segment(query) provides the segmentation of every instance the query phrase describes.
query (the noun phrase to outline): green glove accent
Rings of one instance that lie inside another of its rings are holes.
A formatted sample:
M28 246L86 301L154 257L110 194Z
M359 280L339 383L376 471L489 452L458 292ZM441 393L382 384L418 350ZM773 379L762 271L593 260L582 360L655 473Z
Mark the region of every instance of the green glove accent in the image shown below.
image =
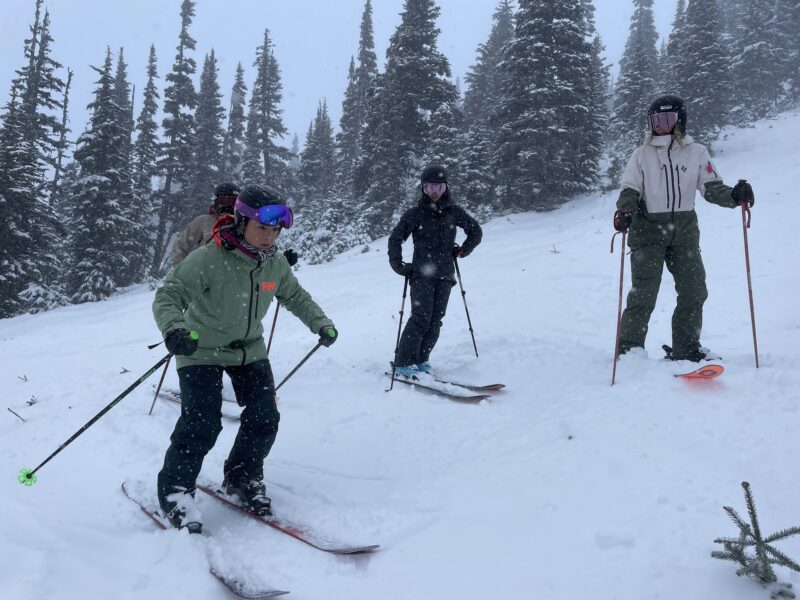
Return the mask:
M197 341L198 339L199 341L199 334L197 331L193 330L188 334L189 339Z
M37 479L36 475L32 473L31 469L24 468L20 470L17 480L21 484L30 487L36 483Z

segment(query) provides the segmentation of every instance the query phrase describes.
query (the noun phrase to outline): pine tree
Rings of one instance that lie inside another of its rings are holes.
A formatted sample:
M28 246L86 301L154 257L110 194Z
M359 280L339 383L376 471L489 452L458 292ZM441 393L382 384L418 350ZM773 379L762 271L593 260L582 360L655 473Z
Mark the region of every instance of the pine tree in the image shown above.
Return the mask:
M133 108L131 98L131 88L127 76L127 66L124 60L124 50L120 48L114 80L113 107L118 123L118 129L114 159L116 164L115 181L111 191L116 195L116 201L122 216L121 222L125 227L114 243L124 260L123 266L114 276L116 282L119 287L124 287L132 284L139 280L146 267L147 244L142 243L145 238L142 225L141 208L135 197L133 187L132 136L134 127Z
M501 68L504 49L513 37L514 31L513 11L509 0L501 0L494 13L492 29L486 42L479 45L476 62L470 69L466 76L467 89L464 95L463 110L468 132L465 136L459 199L468 207L474 210L479 207L491 209L495 203L494 190L496 183L494 157L498 129L495 117L507 85L507 71Z
M223 148L223 163L221 180L235 182L242 181L242 166L244 158L245 138L245 125L246 119L245 115L246 95L247 90L244 78L244 70L240 62L238 63L234 83L231 94L231 100Z
M686 0L678 0L670 34L666 46L666 68L662 71L663 81L660 88L665 93L684 97L683 82L679 74L686 72L686 46L685 42L686 34Z
M58 141L56 147L56 156L54 164L54 173L51 185L50 198L50 202L51 206L57 204L56 200L60 194L60 181L64 165L64 159L70 144L68 138L70 131L68 124L68 116L69 94L74 74L72 70L68 69L62 104L62 115L60 125L58 131Z
M731 91L728 73L730 64L729 56L722 38L722 32L719 20L718 0L689 0L686 11L686 33L682 51L686 59L679 67L677 74L683 89L683 98L686 103L689 114L689 131L696 140L709 146L717 136L721 127L726 124L731 103Z
M415 187L422 164L421 158L430 139L430 116L443 105L458 101L455 87L450 80L451 73L448 60L437 48L438 29L435 23L440 11L432 0L405 0L400 24L392 36L388 47L385 73L376 79L369 97L366 123L354 184L356 196L362 203L361 213L365 230L371 236L384 235L389 229L391 224L416 193Z
M367 97L378 73L377 60L374 49L374 43L371 0L366 0L361 20L358 59L358 64L351 58L348 76L348 83L342 107L342 115L340 121L340 132L337 136L338 153L337 158L337 177L340 193L349 198L353 197L355 173L360 151L362 131L365 125Z
M288 176L288 168L289 150L277 143L287 132L283 123L280 105L282 98L282 86L279 67L273 51L273 45L269 36L269 31L265 28L263 44L257 48L255 64L257 74L250 101L246 134L246 156L243 168L243 173L246 183L267 185L285 194Z
M778 62L779 76L782 92L780 100L782 106L791 106L800 102L800 2L796 0L776 0L775 7L770 26Z
M5 109L0 152L0 231L4 241L0 248L0 316L10 316L21 311L35 312L62 303L58 279L60 272L56 220L49 198L53 185L45 179L46 169L56 167L60 137L59 111L63 114L62 92L64 85L55 72L62 66L51 57L50 50L53 39L49 34L50 21L48 12L41 16L41 0L37 0L30 38L25 40L24 55L27 64L16 72L17 77L12 81L11 98Z
M501 125L498 141L499 170L506 202L515 209L542 210L554 208L573 195L588 190L596 175L596 168L586 169L581 146L586 143L586 125L592 117L594 109L588 96L592 78L590 74L592 50L587 34L587 22L581 0L561 0L545 3L529 0L521 0L516 17L515 36L506 48L504 65L508 78L498 120Z
M210 198L214 188L221 180L220 166L223 162L223 146L225 135L222 123L225 112L221 104L221 94L219 90L217 61L213 50L205 58L201 76L195 121L196 125L192 172L189 189L189 199L186 206L188 211L183 220L184 225L197 215L207 212Z
M167 86L164 92L164 118L162 124L166 140L161 150L159 169L164 178L164 186L159 195L158 222L151 272L155 277L160 274L168 243L178 226L176 222L190 209L187 191L189 182L195 122L193 112L197 104L197 97L192 80L197 64L188 54L197 44L188 31L195 13L195 2L191 0L181 0L181 29L176 57L171 72L166 75Z
M158 108L159 95L155 82L158 77L157 70L157 60L155 46L151 44L148 62L147 73L147 82L144 91L142 108L136 121L137 138L133 148L134 180L134 189L137 200L148 220L153 209L152 202L152 183L154 178L158 173L157 161L159 153L158 127L155 118Z
M125 255L125 239L131 227L120 201L120 191L127 185L122 170L124 159L123 141L126 133L121 123L120 110L115 98L114 79L111 74L112 60L109 48L102 69L96 69L100 75L93 100L88 107L92 112L87 129L78 139L75 155L79 170L70 201L68 242L72 261L66 279L66 289L71 301L76 303L102 300L115 292L119 286L119 277L129 268L128 259Z
M327 110L326 102L322 100L319 104L315 118L309 127L298 173L298 179L304 194L304 207L310 208L319 202L330 201L335 183L335 152L332 127Z
M610 76L610 66L604 62L605 47L596 28L595 16L595 9L592 0L582 0L582 5L584 12L584 24L587 38L591 46L588 58L588 64L589 76L586 82L588 91L587 100L589 110L584 113L584 120L585 142L580 148L582 156L580 160L580 171L587 173L588 177L592 183L600 178L599 165L606 146L607 126L610 116L608 109L608 92Z
M619 76L616 82L614 110L610 128L614 133L609 171L610 184L617 187L622 172L633 150L641 144L649 128L647 122L647 110L660 87L658 80L658 57L656 46L658 35L655 28L652 9L653 0L634 0L635 9L631 19L628 38L620 64Z
M773 2L769 0L749 0L739 18L733 39L732 78L738 84L731 99L733 120L740 123L749 122L765 116L774 110L780 96L781 68L780 56L772 44L776 41L770 26Z

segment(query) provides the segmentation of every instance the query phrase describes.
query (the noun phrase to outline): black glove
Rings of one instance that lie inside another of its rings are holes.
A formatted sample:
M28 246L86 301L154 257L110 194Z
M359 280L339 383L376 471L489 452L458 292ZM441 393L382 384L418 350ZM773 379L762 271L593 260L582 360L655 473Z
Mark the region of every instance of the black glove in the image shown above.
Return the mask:
M413 269L413 265L408 263L400 262L391 265L392 269L399 275L406 277L411 277L414 271Z
M283 253L287 260L289 266L293 266L297 263L299 259L299 255L292 249L286 249Z
M730 192L733 199L738 205L742 205L746 203L751 207L754 205L755 200L753 191L751 186L745 179L740 179Z
M283 251L284 256L285 256L290 267L295 265L299 259L299 255L292 249L288 249Z
M319 337L320 335L319 343L326 347L330 347L338 338L338 333L334 326L323 326L319 331Z
M453 258L463 258L464 256L464 251L462 247L456 244L453 248L452 253Z
M197 350L199 337L196 331L191 331L181 328L169 331L165 337L165 344L169 352L174 355L182 355L189 356Z
M614 214L613 221L613 225L616 231L621 232L626 232L630 226L632 221L632 217L630 213L624 209L618 209Z

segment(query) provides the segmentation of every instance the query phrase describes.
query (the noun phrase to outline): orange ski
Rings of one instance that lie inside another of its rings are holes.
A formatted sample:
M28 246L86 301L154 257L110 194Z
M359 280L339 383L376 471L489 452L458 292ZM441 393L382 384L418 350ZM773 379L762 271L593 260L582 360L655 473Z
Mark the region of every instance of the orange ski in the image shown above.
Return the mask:
M724 371L724 366L711 364L713 365L707 365L688 373L680 374L676 374L673 376L693 380L700 379L713 379L721 375Z

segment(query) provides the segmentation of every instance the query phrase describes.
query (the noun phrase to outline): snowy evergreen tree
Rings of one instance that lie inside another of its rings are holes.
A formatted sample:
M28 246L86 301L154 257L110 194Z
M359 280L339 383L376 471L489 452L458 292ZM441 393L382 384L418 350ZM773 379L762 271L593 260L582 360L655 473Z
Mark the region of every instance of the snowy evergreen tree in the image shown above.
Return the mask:
M647 110L660 88L658 77L658 54L656 48L658 36L655 28L652 9L653 0L634 0L635 9L631 19L628 38L620 64L619 75L616 82L614 110L611 122L611 130L614 136L610 152L609 178L612 186L617 186L621 175L630 156L636 147L640 145L649 129L647 119Z
M514 32L514 17L510 0L501 0L494 13L492 29L486 42L478 46L476 63L472 66L466 76L467 89L463 101L463 111L468 132L465 134L461 168L462 172L459 178L459 200L472 209L490 209L494 206L495 196L494 191L496 183L494 154L498 127L493 118L502 102L502 95L507 86L507 71L500 67L505 46L512 40ZM486 216L488 211L481 213Z
M595 114L589 94L592 83L591 65L592 47L587 38L587 22L582 0L561 0L545 3L529 0L521 0L516 18L514 39L507 45L503 65L508 78L497 122L501 124L498 140L498 168L504 201L516 210L545 210L554 208L573 195L587 190L594 182L597 166L587 170L581 146L597 140L587 140L587 125Z
M58 141L56 147L56 157L54 163L54 172L51 185L50 198L51 207L57 205L57 200L60 194L60 182L64 166L64 161L70 144L68 138L70 131L68 124L69 120L68 116L69 94L74 74L72 70L68 69L67 74L67 79L64 89L64 95L62 105L62 113L60 125L58 133Z
M153 209L152 200L152 183L158 172L157 161L159 153L158 127L155 118L158 108L159 95L155 82L158 77L157 70L157 60L155 46L151 44L148 62L147 73L147 81L144 91L142 108L137 119L135 129L138 134L133 149L134 188L135 196L143 214L142 225L150 220L150 214Z
M673 94L684 97L683 83L679 77L681 73L685 72L686 52L685 38L686 34L686 0L678 0L670 33L666 45L665 69L661 73L662 80L659 89L666 94Z
M257 48L255 64L257 74L250 101L245 139L246 147L246 154L243 166L244 183L268 185L281 192L286 193L286 183L288 179L288 167L289 151L278 142L287 132L283 123L280 105L282 98L282 86L279 67L273 51L273 45L268 32L265 28L263 44Z
M124 258L124 265L114 276L118 287L128 286L138 281L146 269L147 244L142 243L145 239L142 225L141 208L134 195L133 186L132 137L134 127L133 110L131 98L131 88L127 76L127 66L124 60L124 50L120 48L114 80L114 108L118 124L118 136L116 141L115 156L117 174L111 191L116 194L116 202L123 218L121 222L125 227L117 241L118 250Z
M61 135L59 113L63 116L62 82L55 72L61 65L51 58L50 49L53 40L49 32L49 13L41 14L41 0L36 1L34 22L30 29L31 35L24 43L25 66L18 70L11 86L11 98L4 111L0 143L0 232L4 240L0 247L0 317L11 316L21 311L35 312L61 303L59 257L55 215L49 200L52 184L45 179L46 169L55 167Z
M580 170L587 173L591 181L596 181L600 178L599 166L606 144L607 131L611 113L608 109L608 92L610 77L610 66L605 61L605 47L596 28L595 16L595 9L592 0L582 0L587 40L591 46L588 59L588 69L590 74L587 83L588 91L587 102L589 109L585 115L584 127L585 137L585 142L580 148L582 155L580 162Z
M361 22L358 57L358 65L351 59L348 75L348 83L342 107L342 115L340 121L340 132L337 136L337 178L340 194L349 198L353 198L355 172L360 153L361 136L366 120L366 109L368 93L378 74L377 59L374 49L374 43L371 0L366 0Z
M726 123L732 102L729 74L730 68L730 59L722 37L722 32L719 20L719 0L689 0L686 10L685 37L678 52L684 55L679 62L676 74L681 86L682 97L686 103L689 115L688 133L697 141L709 146L717 136L720 128Z
M457 101L456 89L450 80L451 73L448 60L437 48L438 29L435 22L440 12L432 0L405 0L400 24L392 36L387 50L385 73L376 79L368 100L367 118L354 183L356 198L360 201L364 231L374 237L385 234L399 215L416 196L416 186L426 145L430 142L430 115L444 104L451 104Z
M223 162L223 146L225 135L223 128L224 110L221 104L221 94L219 90L217 61L213 50L205 58L200 82L197 109L195 115L195 128L193 163L187 205L187 212L182 220L182 226L186 224L197 215L206 213L215 187L221 180L221 166Z
M223 162L221 180L231 182L240 182L242 178L242 166L244 158L245 138L245 124L246 120L245 111L247 89L244 79L244 70L240 62L238 63L234 82L231 93L231 100L223 148Z
M164 118L162 124L164 131L165 142L161 150L159 169L164 178L164 185L158 197L158 222L151 272L155 277L160 274L169 241L178 227L178 222L191 209L187 192L190 176L192 152L194 141L194 110L197 104L197 97L192 79L197 65L189 53L197 44L188 32L195 12L195 2L191 0L181 0L181 28L175 61L170 72L166 76L167 86L164 92Z
M66 290L71 301L76 303L102 300L113 294L119 286L119 277L129 269L129 261L125 251L130 225L119 197L129 183L124 176L124 129L121 124L120 109L116 102L115 85L111 72L112 62L111 51L107 50L103 69L96 69L100 75L94 95L94 99L89 105L91 116L87 129L78 139L75 155L79 170L69 203L68 221L71 262L66 279Z
M776 0L774 13L771 20L770 27L779 64L779 76L781 87L781 106L790 106L800 104L800 0Z
M510 0L501 0L494 13L492 29L486 42L478 46L476 63L469 70L465 78L468 87L464 95L464 113L469 125L479 123L487 126L500 103L507 76L507 72L499 67L503 57L503 50L513 37L514 31L514 16Z
M304 149L301 155L301 162L298 174L298 178L304 197L304 209L307 213L316 209L320 203L331 202L335 183L335 149L332 125L328 114L326 102L323 100L319 105L315 118L309 128Z
M737 123L747 123L770 114L775 108L781 94L781 58L773 45L776 40L770 25L773 17L772 10L774 6L774 0L748 0L738 17L733 37L732 50L732 80L735 84L730 99L732 118Z
M447 165L448 177L451 182L448 187L461 199L460 193L464 170L463 165L466 137L463 111L459 107L455 100L451 102L442 104L434 110L430 118L430 138L424 149L422 164L428 164L435 163ZM489 199L483 199L484 203ZM471 205L471 201L466 203Z

